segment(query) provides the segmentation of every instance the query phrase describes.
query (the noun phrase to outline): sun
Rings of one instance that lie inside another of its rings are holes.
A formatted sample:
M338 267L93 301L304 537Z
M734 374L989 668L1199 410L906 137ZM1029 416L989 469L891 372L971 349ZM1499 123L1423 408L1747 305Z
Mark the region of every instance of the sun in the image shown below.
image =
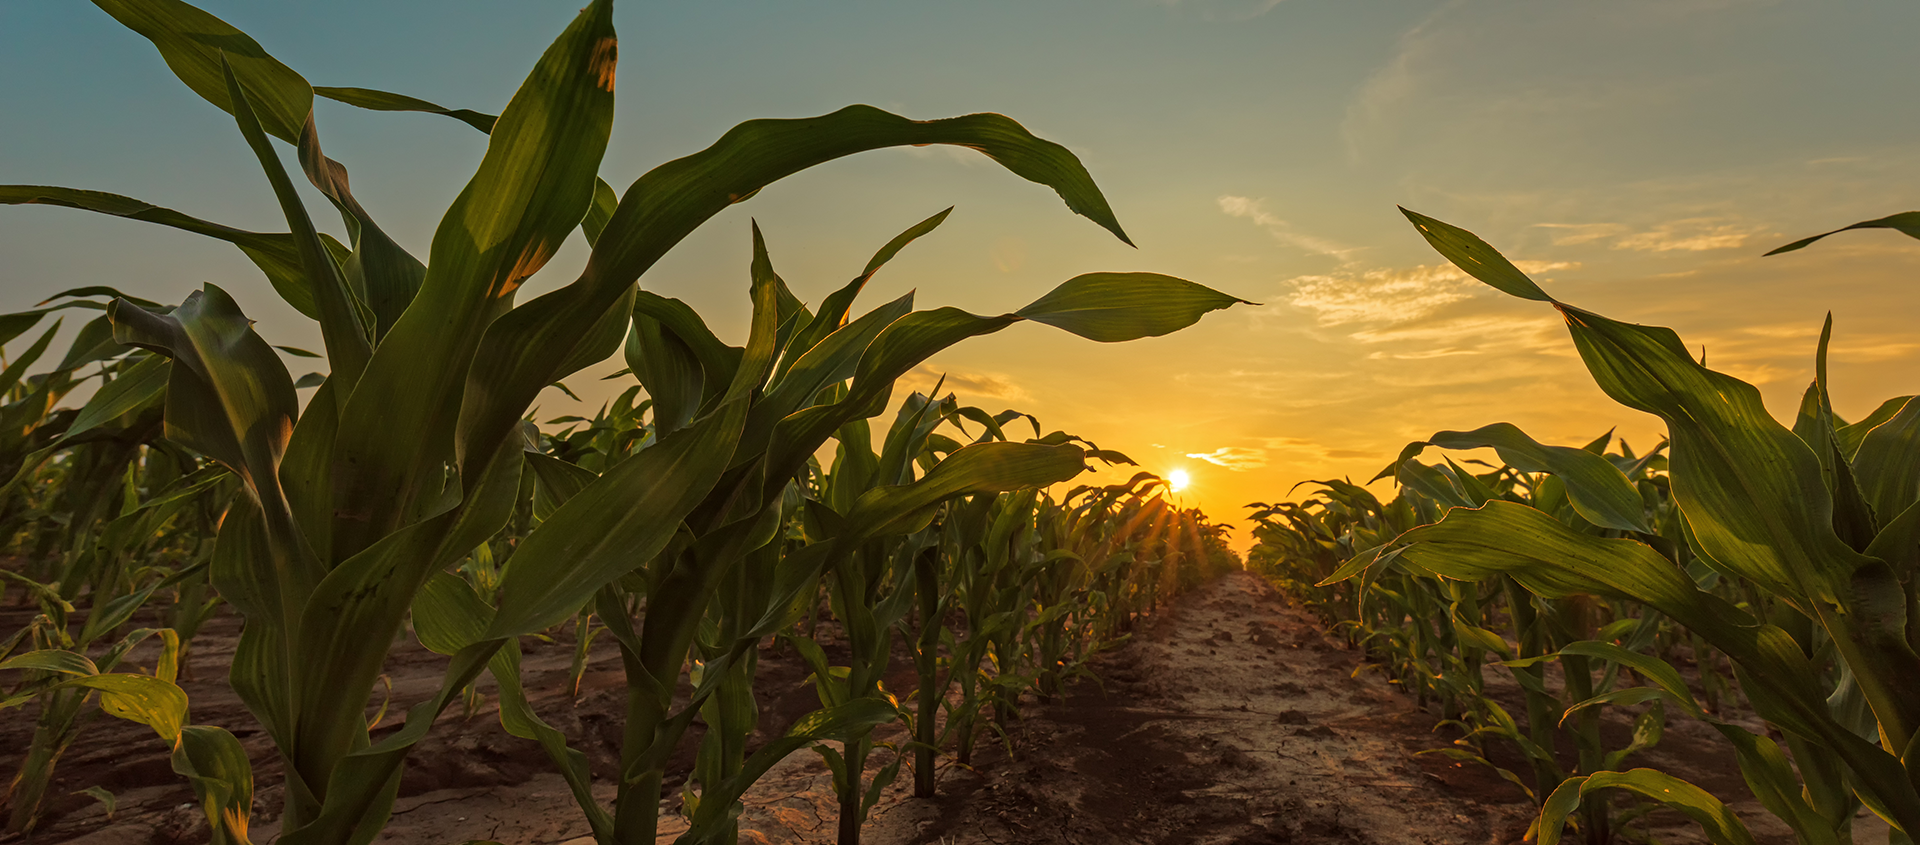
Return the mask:
M1167 479L1169 490L1175 493L1183 492L1189 487L1191 480L1188 472L1183 469L1174 469L1169 474Z

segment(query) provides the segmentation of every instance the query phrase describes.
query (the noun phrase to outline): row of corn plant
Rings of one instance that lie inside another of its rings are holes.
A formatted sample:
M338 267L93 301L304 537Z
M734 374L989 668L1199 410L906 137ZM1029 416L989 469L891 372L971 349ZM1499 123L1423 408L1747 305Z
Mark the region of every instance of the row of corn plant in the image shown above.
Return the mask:
M1672 502L1660 531L1599 535L1536 501L1466 502L1377 548L1361 569L1391 568L1466 582L1503 582L1542 601L1631 601L1657 612L1727 657L1746 700L1783 742L1752 732L1703 707L1680 673L1667 661L1595 638L1560 645L1558 652L1616 661L1642 682L1594 699L1659 701L1709 723L1726 738L1754 796L1805 843L1851 843L1854 814L1863 806L1887 821L1893 843L1907 843L1920 824L1920 777L1916 777L1916 646L1914 570L1920 562L1920 487L1911 445L1920 411L1906 395L1889 400L1860 422L1848 423L1832 411L1826 376L1830 317L1815 355L1815 376L1790 427L1769 415L1755 387L1697 362L1672 330L1622 323L1556 300L1477 236L1431 218L1406 212L1429 243L1463 270L1504 293L1553 306L1564 318L1581 359L1604 392L1625 406L1659 415L1668 425L1667 485ZM1716 797L1665 772L1609 766L1567 778L1544 800L1537 829L1541 843L1558 842L1568 817L1589 811L1615 789L1669 806L1696 820L1715 843L1752 843L1747 826ZM1622 477L1561 466L1551 471L1587 524L1604 524L1605 502L1627 503L1638 494ZM1847 227L1905 229L1911 213ZM1776 250L1800 249L1824 234Z
M5 698L4 707L37 703L36 730L5 792L9 830L25 833L33 828L60 758L97 711L84 708L99 692L97 687L59 684L67 672L31 668L34 651L96 652L95 672L109 670L157 629L121 630L142 608L152 607L151 621L167 632L165 662L184 672L192 639L219 603L207 579L213 529L234 483L226 471L162 438L160 401L167 365L163 359L113 342L104 316L81 325L58 364L28 376L61 328L58 322L10 360L0 379L6 386L6 481L0 496L8 549L25 561L21 571L1 570L0 596L12 588L40 609L0 642L0 664L24 670ZM0 317L10 341L57 311L74 308L105 310L98 297L118 292L99 288L61 292L58 305ZM95 392L79 409L57 407L64 395L86 386Z
M748 121L702 152L656 167L619 194L596 174L611 126L616 49L608 0L591 3L550 47L497 118L369 89L318 89L229 24L179 0L100 0L96 5L151 42L187 87L232 117L278 199L288 232L259 232L215 223L119 195L50 186L0 186L0 202L66 206L165 225L232 243L259 266L282 299L317 323L329 371L304 405L285 366L229 293L211 284L170 309L118 297L106 309L112 341L165 361L162 434L171 444L220 464L238 480L208 562L214 587L246 621L229 680L267 732L285 765L284 843L370 842L387 820L407 754L482 671L493 670L509 730L541 741L569 780L599 842L652 842L665 761L690 723L759 640L784 627L797 596L821 578L846 580L867 543L915 530L950 497L1062 482L1081 471L1086 453L1073 443L981 443L954 452L914 480L875 486L837 503L787 495L827 439L849 439L883 408L896 378L955 342L1033 320L1106 343L1169 333L1237 300L1198 285L1155 274L1080 275L1016 312L987 317L946 308L915 312L910 295L849 320L853 298L893 252L939 223L941 214L896 239L859 277L810 311L774 273L757 231L751 273L752 325L744 347L722 343L684 303L638 288L637 279L704 220L790 173L862 150L944 143L977 150L1021 177L1052 187L1075 210L1126 240L1105 200L1073 155L996 114L917 122L859 105L813 119ZM375 110L447 113L490 135L479 169L440 222L424 263L389 238L351 192L346 168L323 153L312 103L316 95ZM517 639L578 617L590 604L620 647L628 683L618 795L610 811L592 800L581 756L530 712L517 679ZM143 719L174 747L174 766L196 786L217 842L247 842L252 766L229 731L187 723L185 696L159 671L116 686L109 712ZM650 430L594 467L546 454L523 419L543 389L621 351L649 400ZM702 791L691 840L724 835L745 786L782 754L829 736L855 736L884 715L865 698L824 709ZM423 644L452 655L440 692L408 712L403 727L375 743L363 712L391 643L409 617ZM520 305L513 296L577 227L592 249L579 278ZM320 234L274 144L293 146L301 173L339 213L346 241ZM8 665L70 674L62 684L107 684L78 650L38 649ZM725 620L685 707L672 694L716 604ZM773 545L792 509L821 520L821 533L793 551ZM523 515L508 550L489 545Z
M1499 424L1468 432L1445 431L1411 444L1376 479L1393 477L1402 489L1391 502L1381 503L1368 489L1342 481L1317 482L1325 489L1303 503L1255 504L1256 538L1250 565L1309 602L1421 703L1438 703L1444 721L1463 732L1455 747L1433 752L1492 767L1540 804L1569 780L1617 767L1631 755L1658 743L1665 725L1665 705L1626 685L1632 667L1619 656L1676 657L1680 645L1689 645L1705 690L1723 690L1714 652L1699 643L1681 643L1670 619L1636 601L1599 601L1590 596L1536 597L1508 578L1467 583L1396 565L1393 544L1401 536L1455 509L1505 502L1531 507L1590 537L1637 537L1660 548L1694 580L1714 587L1713 572L1692 560L1678 530L1661 448L1640 456L1605 435L1581 448L1542 445L1511 425ZM1577 826L1586 842L1603 843L1652 806L1644 804L1619 812L1603 801L1585 806ZM1450 459L1432 466L1416 459L1425 448L1493 449L1504 463L1477 474ZM1647 705L1636 715L1627 745L1611 748L1600 736L1601 705ZM1515 717L1486 691L1486 673L1498 664L1519 685L1525 720ZM1488 740L1501 741L1525 762L1525 775L1491 763ZM1557 748L1571 746L1571 765Z

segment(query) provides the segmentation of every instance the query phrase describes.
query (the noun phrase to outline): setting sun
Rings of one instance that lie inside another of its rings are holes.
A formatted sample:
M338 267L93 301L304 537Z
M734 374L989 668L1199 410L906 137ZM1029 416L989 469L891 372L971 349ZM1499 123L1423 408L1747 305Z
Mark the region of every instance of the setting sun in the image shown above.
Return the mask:
M1183 469L1175 469L1169 473L1167 479L1169 490L1175 493L1184 492L1190 484L1191 479L1187 471Z

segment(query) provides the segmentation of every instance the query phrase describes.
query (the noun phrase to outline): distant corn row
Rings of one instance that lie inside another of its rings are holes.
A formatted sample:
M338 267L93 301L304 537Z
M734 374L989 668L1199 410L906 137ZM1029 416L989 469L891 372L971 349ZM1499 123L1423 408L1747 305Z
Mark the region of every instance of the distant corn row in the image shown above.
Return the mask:
M1052 696L1139 613L1229 557L1215 528L1156 497L1152 478L1052 498L1040 491L1121 456L1062 433L1015 439L1001 417L925 395L908 399L877 442L868 421L886 411L898 379L952 344L1029 320L1105 343L1168 334L1240 300L1191 282L1146 272L1082 274L1011 314L915 309L912 294L855 315L853 301L883 264L946 219L943 211L888 242L851 281L809 308L782 281L756 226L747 276L751 321L743 346L725 344L693 308L637 284L660 257L709 218L791 173L854 153L891 146L951 144L980 152L1125 240L1105 199L1074 155L996 114L917 122L861 105L812 119L747 121L700 152L656 167L619 192L597 176L612 124L616 48L609 0L592 2L552 44L498 117L370 89L316 88L242 32L179 0L97 0L108 14L152 42L182 83L233 118L279 201L287 232L243 230L112 193L47 186L0 185L0 203L64 206L169 226L232 243L258 266L284 301L318 324L327 372L295 379L272 347L227 292L211 284L173 307L93 288L47 309L106 305L59 368L23 379L52 336L10 362L4 447L16 468L1 511L36 563L12 579L45 610L0 656L7 707L39 702L45 732L10 794L16 827L30 826L48 774L95 694L103 711L152 726L201 800L215 843L246 842L253 795L251 760L225 726L193 725L176 679L182 647L216 595L246 621L229 677L286 764L283 844L371 842L389 816L406 756L484 672L498 681L503 725L548 751L600 843L653 843L667 761L696 717L709 725L684 802L690 842L732 842L742 793L785 754L815 747L835 770L846 844L899 764L863 785L875 727L905 717L924 745L970 753L984 711L1008 720L1023 689ZM321 151L314 96L373 110L443 113L491 136L477 172L441 220L424 263L389 238L351 192L346 168ZM584 756L535 715L519 682L519 638L559 627L617 642L626 676L620 775L611 808L594 799ZM780 636L812 663L822 707L749 755L757 647ZM376 742L365 713L392 643L409 626L424 646L451 657L441 689ZM633 386L592 421L549 435L528 419L541 391L616 355ZM592 250L580 277L521 304L514 294L577 229ZM823 594L853 650L851 665L835 666L796 628ZM923 689L904 706L879 679L895 631L915 643ZM319 233L275 142L293 147L301 174L339 213L347 242ZM179 607L164 630L119 630L155 596ZM127 672L116 664L138 640L156 635L166 644L155 666ZM58 395L96 377L99 387L78 410L54 411ZM16 338L45 312L0 317ZM917 788L931 789L928 749L918 746ZM77 635L68 623L76 602L89 611Z
M1508 742L1531 767L1531 777L1501 769L1541 805L1532 836L1551 845L1570 827L1590 845L1614 840L1648 806L1663 805L1687 814L1715 843L1752 843L1752 834L1716 796L1658 770L1622 768L1633 754L1658 742L1669 707L1711 724L1727 741L1756 799L1807 843L1851 843L1853 818L1864 807L1887 821L1898 844L1920 828L1920 403L1897 396L1854 424L1833 414L1825 377L1830 320L1817 348L1815 373L1791 428L1772 419L1754 387L1696 362L1671 330L1620 323L1555 300L1490 246L1465 230L1407 211L1428 242L1466 272L1501 291L1556 307L1597 384L1617 402L1664 418L1671 441L1638 457L1606 435L1580 449L1542 445L1507 423L1435 436L1409 446L1380 477L1395 477L1401 494L1385 505L1358 485L1333 481L1307 502L1256 506L1257 542L1248 563L1312 603L1423 701L1436 700L1464 734L1450 756L1486 763L1488 739ZM1475 474L1451 460L1434 467L1416 459L1425 447L1494 450L1506 465ZM1525 693L1525 728L1488 694L1485 682L1497 664ZM1597 729L1602 707L1637 708L1629 744L1609 749ZM1750 706L1770 731L1756 735L1726 715L1736 701ZM1848 227L1918 230L1912 212ZM1577 753L1569 768L1553 752L1563 736ZM1613 789L1641 800L1639 807L1615 808ZM1800 249L1824 234L1775 251Z

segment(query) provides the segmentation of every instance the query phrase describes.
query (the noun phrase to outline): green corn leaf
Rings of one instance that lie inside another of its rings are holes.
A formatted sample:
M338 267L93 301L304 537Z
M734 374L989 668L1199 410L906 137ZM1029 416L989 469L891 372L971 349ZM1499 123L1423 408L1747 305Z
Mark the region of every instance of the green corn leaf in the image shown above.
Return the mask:
M1852 826L1851 818L1835 820L1825 818L1809 804L1799 776L1774 739L1755 735L1740 727L1718 722L1711 722L1734 746L1743 777L1753 794L1767 810L1793 828L1803 842L1813 845L1839 845L1840 840L1835 831L1842 826Z
M62 437L72 438L119 418L160 398L168 381L171 364L163 355L146 356L98 390L81 409Z
M827 297L822 302L817 315L795 339L789 348L800 353L810 352L830 335L844 327L854 300L876 273L910 243L928 234L944 222L954 208L949 207L902 232L876 252L859 276ZM777 379L795 364L791 359L784 363ZM911 294L906 299L910 311Z
M341 390L350 391L371 355L370 334L361 324L355 301L330 254L325 248L293 184L255 114L248 95L224 56L220 65L229 93L229 109L269 180L291 231L302 271L312 294L330 364L336 376L344 382Z
M523 451L510 443L474 482L462 506L430 517L389 535L333 568L307 595L296 644L294 684L298 718L294 760L304 773L315 778L328 777L340 755L352 749L365 734L364 701L340 691L371 689L383 666L388 648L421 587L436 573L453 564L506 525L517 499Z
M4 371L0 371L0 393L12 390L25 376L28 369L42 356L61 327L60 322L56 321L55 325L42 334L31 346L9 361Z
M1839 426L1834 435L1844 455L1851 462L1865 435L1870 431L1889 420L1903 409L1914 396L1899 396L1885 401L1866 417L1855 423Z
M1402 212L1435 250L1475 278L1509 295L1536 301L1553 302L1553 298L1497 251L1471 232L1400 207Z
M267 132L290 144L296 143L312 109L312 89L299 74L275 59L248 35L214 16L179 0L95 0L95 5L152 42L172 71L199 96L232 115L234 110L221 67L223 59L233 66L236 77L246 86Z
M175 772L187 778L195 792L207 818L211 834L210 845L250 845L248 831L254 796L251 764L245 749L232 734L222 728L195 725L182 728L172 755L172 766Z
M1682 505L1695 535L1711 558L1814 614L1813 603L1834 599L1835 585L1864 559L1841 544L1831 525L1831 503L1815 454L1767 413L1758 391L1750 385L1696 364L1672 331L1620 323L1587 312L1564 308L1575 342L1597 383L1618 402L1665 418L1671 437L1670 463L1676 500Z
M708 417L646 449L612 468L571 498L522 541L501 578L498 613L489 630L489 637L502 637L540 630L573 615L599 588L657 554L721 476L730 458L744 417L745 402L730 402Z
M1193 325L1205 313L1238 304L1255 304L1185 280L1153 273L1097 273L1077 276L1017 312L1018 316L1057 327L1097 342L1119 342L1164 335Z
M1859 229L1880 228L1893 229L1915 238L1920 238L1920 211L1911 211L1891 215L1886 217L1860 222L1832 231L1802 239L1774 249L1764 254L1768 256L1798 250L1826 237L1841 232Z
M235 245L261 269L281 298L305 316L317 319L318 312L301 266L298 248L292 235L253 232L214 223L128 197L104 192L48 186L0 185L0 204L41 204L78 209L162 225L214 238ZM345 260L350 251L329 236L321 233L320 238L336 259Z
M781 419L804 408L826 387L853 376L875 339L892 325L912 312L913 296L911 292L870 312L832 332L804 351L777 379L751 413L744 441L750 448L764 443Z
M1920 403L1907 402L1892 416L1870 430L1861 439L1851 464L1863 494L1875 513L1889 519L1903 512L1920 499Z
M533 470L536 482L534 503L535 517L543 521L551 517L552 513L599 477L596 473L578 466L541 453L528 452L525 456L528 466Z
M707 397L707 373L693 346L670 325L636 308L631 315L632 330L625 338L624 357L632 373L653 400L653 423L657 434L664 435L682 428L692 421Z
M1591 794L1605 789L1616 788L1637 794L1679 811L1700 824L1709 841L1717 845L1755 845L1755 841L1743 821L1719 800L1700 787L1659 771L1641 768L1625 772L1603 771L1584 777L1571 778L1561 784L1544 804L1538 821L1539 845L1557 845L1567 817Z
M614 43L609 2L599 0L588 7L548 49L501 116L478 171L443 218L434 237L428 271L417 296L376 350L361 383L347 400L334 452L333 500L338 511L331 551L335 558L355 553L421 512L438 489L440 466L455 454L453 430L465 390L474 394L470 401L523 392L502 370L475 363L475 382L469 385L469 368L482 337L518 287L550 258L590 205L598 166L611 127ZM461 452L460 473L471 477L490 459L529 403L520 402L484 445L471 444ZM621 283L594 310L569 316L569 341L577 341L629 287ZM564 360L575 344L546 344ZM544 378L526 398L553 381Z
M465 579L443 572L435 572L414 597L411 608L414 630L422 645L435 653L450 656L481 641L494 612Z
M367 88L313 86L312 92L321 97L364 109L379 111L421 112L447 116L463 122L484 133L491 133L499 117L467 109L452 109L410 96Z
M116 340L171 357L165 414L166 437L220 461L241 478L256 503L266 534L265 555L284 614L295 605L283 597L305 595L320 578L321 566L302 541L279 482L279 467L299 408L290 377L274 349L255 333L236 303L221 288L208 284L167 315L157 315L118 299L108 309Z
M1696 719L1709 720L1708 714L1698 703L1684 679L1672 665L1655 656L1638 653L1607 642L1587 640L1572 643L1562 648L1560 653L1597 658L1628 667L1649 681L1661 692Z
M1404 448L1395 466L1404 465L1428 445L1448 449L1493 448L1506 464L1521 472L1553 474L1565 484L1570 501L1583 518L1596 525L1623 531L1654 533L1645 520L1644 506L1639 493L1620 470L1602 456L1587 450L1541 444L1510 423L1496 423L1470 432L1440 431L1424 441L1417 441Z
M860 538L900 531L913 522L920 511L956 496L1009 491L1067 481L1085 470L1084 451L1070 443L1056 446L1020 443L990 442L965 447L941 462L919 480L905 485L880 487L862 494L847 516Z
M69 371L93 362L111 358L125 351L125 347L114 342L110 322L103 316L85 323L72 339L67 353L58 366L58 370Z

